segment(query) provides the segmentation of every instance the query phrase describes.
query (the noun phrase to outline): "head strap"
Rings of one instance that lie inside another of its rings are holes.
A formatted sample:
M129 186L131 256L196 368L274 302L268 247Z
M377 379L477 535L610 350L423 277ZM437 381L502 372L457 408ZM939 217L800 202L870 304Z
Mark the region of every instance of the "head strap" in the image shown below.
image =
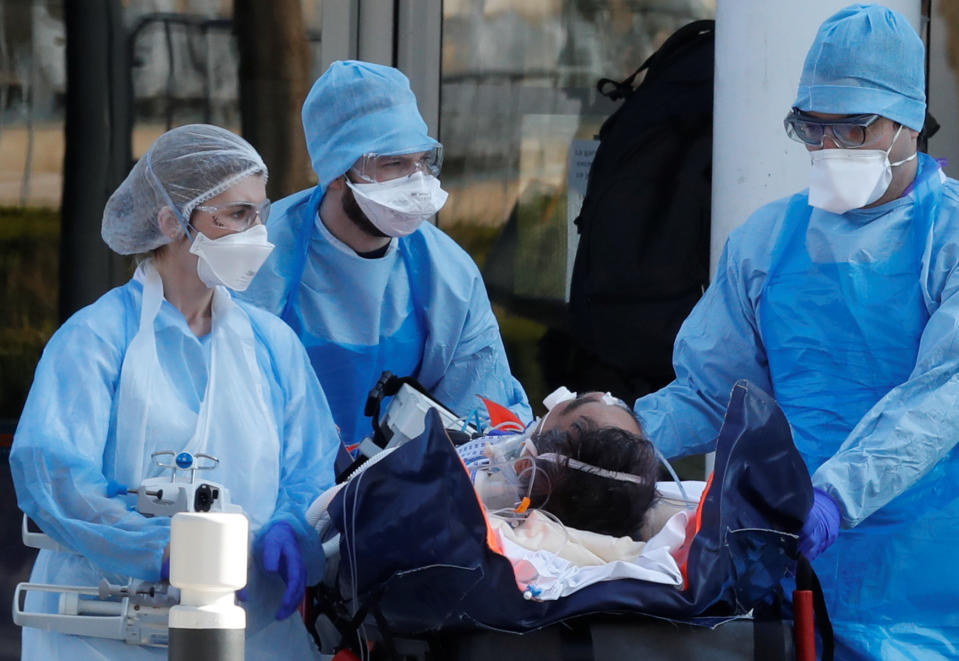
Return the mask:
M583 472L610 479L638 484L645 484L646 480L634 474L608 470L556 453L546 453L535 456L539 459L559 464L564 464L570 468Z

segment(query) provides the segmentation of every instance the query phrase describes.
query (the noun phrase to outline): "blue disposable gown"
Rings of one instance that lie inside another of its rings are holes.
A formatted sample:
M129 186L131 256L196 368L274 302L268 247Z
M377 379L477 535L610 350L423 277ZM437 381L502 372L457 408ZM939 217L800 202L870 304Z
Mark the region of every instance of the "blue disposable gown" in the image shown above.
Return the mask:
M667 457L711 450L733 382L744 377L775 395L790 421L796 445L806 460L815 486L825 490L841 505L843 528L836 543L814 562L839 639L838 658L955 658L959 653L959 614L954 607L959 571L950 551L959 541L959 451L959 295L959 182L944 177L933 160L922 154L914 191L878 207L838 215L807 207L805 194L766 205L730 235L713 283L679 331L674 350L675 382L635 402L647 432Z
M410 235L392 240L384 257L362 258L328 231L317 213L322 194L318 188L297 193L273 205L268 225L270 241L277 246L243 297L283 317L303 340L346 444L358 442L372 431L370 420L363 414L367 396L383 370L416 378L434 397L465 417L482 405L478 394L511 408L524 420L531 419L531 410L521 385L512 377L499 331L479 270L464 250L429 222Z
M41 550L30 581L66 585L96 586L102 577L123 585L129 577L158 581L163 551L169 541L169 518L147 518L136 512L134 496L107 497L108 480L135 486L142 479L163 473L150 464L150 453L157 450L204 449L219 457L219 466L200 475L228 486L232 502L240 504L249 515L254 537L275 521L287 521L296 532L313 581L318 580L319 539L303 518L311 501L332 483L333 461L339 443L325 397L294 334L278 318L243 303L232 309L253 340L244 344L255 372L249 381L263 384L257 391L262 407L251 422L242 412L225 414L244 394L221 369L217 390L220 414L210 418L210 443L198 446L198 416L211 372L212 334L197 339L178 310L163 299L155 319L155 351L162 373L139 403L136 385L121 393L121 376L145 351L137 338L144 286L133 279L72 316L52 337L41 358L14 440L10 463L20 507L50 536L76 553ZM279 623L273 619L285 586L275 574L265 574L251 556L247 625L247 659L312 658L314 646L297 614ZM166 659L166 649L131 646L119 641L63 635L34 629L23 629L23 659ZM31 592L27 609L55 611L55 604ZM264 426L248 435L230 428L234 418L244 425ZM126 441L142 430L146 444ZM226 290L218 287L218 297L230 298ZM214 301L214 329L218 320Z

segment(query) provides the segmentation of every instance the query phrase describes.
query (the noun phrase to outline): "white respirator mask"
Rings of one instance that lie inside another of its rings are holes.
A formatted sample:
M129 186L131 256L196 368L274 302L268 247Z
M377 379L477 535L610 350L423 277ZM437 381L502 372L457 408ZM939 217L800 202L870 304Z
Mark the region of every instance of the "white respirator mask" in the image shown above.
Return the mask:
M408 176L382 182L364 183L356 183L346 180L346 184L353 192L357 204L373 225L387 236L394 237L407 236L416 230L424 221L442 208L448 197L448 193L442 189L437 177L417 171Z
M267 230L264 225L258 224L245 231L226 235L216 239L210 239L198 230L189 252L198 256L197 271L200 280L210 288L221 285L238 292L245 291L274 248L274 244L267 240Z
M834 213L840 214L869 205L877 200L885 193L892 179L892 169L916 158L917 153L896 163L890 163L888 156L902 129L900 125L888 150L845 149L839 148L818 150L809 153L812 165L810 178L809 205Z

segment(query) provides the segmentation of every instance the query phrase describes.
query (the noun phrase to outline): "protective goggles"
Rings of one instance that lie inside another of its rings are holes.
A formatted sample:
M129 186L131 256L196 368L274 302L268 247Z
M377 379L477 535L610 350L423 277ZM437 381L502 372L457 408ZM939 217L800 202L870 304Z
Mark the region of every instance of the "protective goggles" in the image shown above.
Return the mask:
M369 183L384 182L408 176L418 171L438 178L442 166L443 150L441 144L429 150L385 155L373 153L366 153L358 159L350 171L356 179Z
M199 210L210 214L215 224L226 229L236 232L241 232L247 230L255 224L258 216L264 225L268 219L271 203L268 199L259 204L248 202L234 202L227 204L214 206L208 205L197 205L194 210Z
M807 146L822 147L827 133L832 140L841 148L854 148L863 146L866 142L867 136L867 129L881 117L877 114L865 114L853 115L838 119L825 119L817 118L795 108L784 118L784 126L788 137Z

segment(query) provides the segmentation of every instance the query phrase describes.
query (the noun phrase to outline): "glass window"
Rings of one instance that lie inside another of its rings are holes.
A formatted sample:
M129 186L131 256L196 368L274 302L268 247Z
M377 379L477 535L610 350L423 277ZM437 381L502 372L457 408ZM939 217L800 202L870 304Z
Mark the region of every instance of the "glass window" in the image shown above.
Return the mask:
M65 80L65 37L62 0L28 1L1 0L0 5L0 311L0 430L13 428L12 421L18 417L43 346L57 325L57 312L60 217L59 211L62 183Z
M932 4L928 38L929 52L928 110L941 126L929 140L927 151L931 156L946 160L944 168L947 175L954 178L959 177L959 124L953 120L959 107L959 39L954 38L959 32L959 5L947 0L934 0Z
M440 217L440 225L470 251L481 266L494 299L561 304L565 301L576 238L570 222L576 216L593 148L593 139L602 122L618 106L595 90L599 78L626 79L674 30L695 19L713 17L716 3L706 0L649 1L551 0L448 0L444 1L440 128L445 151L442 183L452 194Z
M445 151L442 180L451 197L439 216L439 225L469 251L480 266L499 318L514 371L537 406L543 392L541 357L536 345L547 329L565 327L565 306L577 237L572 221L577 216L595 143L593 139L603 121L618 105L595 91L599 78L625 79L674 31L692 20L715 17L714 0L444 0L443 9L440 132Z

